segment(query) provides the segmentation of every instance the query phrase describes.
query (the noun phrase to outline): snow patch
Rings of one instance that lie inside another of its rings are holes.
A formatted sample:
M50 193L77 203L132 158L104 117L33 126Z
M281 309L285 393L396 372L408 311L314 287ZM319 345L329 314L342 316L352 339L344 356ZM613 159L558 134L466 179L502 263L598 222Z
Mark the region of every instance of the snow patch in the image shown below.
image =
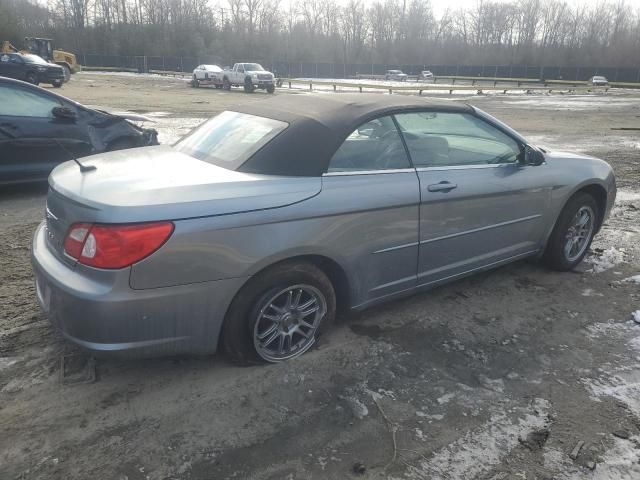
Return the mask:
M627 361L616 367L604 365L599 369L600 375L596 378L582 378L582 383L589 389L596 399L603 396L609 396L617 399L626 405L633 414L640 417L640 362ZM587 328L589 335L594 341L598 341L603 336L616 339L627 344L631 350L640 353L640 331L633 320L621 323L606 323L594 324Z
M638 275L637 275L623 279L622 282L640 284L640 274Z
M449 403L455 396L455 393L451 392L442 396L437 399L438 404L442 405L445 404Z
M584 296L604 296L602 293L596 292L592 289L590 288L584 289L581 295Z
M525 437L531 432L547 426L549 422L550 405L548 401L540 398L534 400L530 408L515 408L515 415L500 413L493 415L488 422L481 427L468 433L454 442L439 450L428 460L420 463L419 466L406 472L405 478L410 479L436 478L463 479L475 478L501 462L502 458L518 445L518 437Z
M588 271L594 273L601 273L625 261L625 254L624 249L618 249L614 247L607 248L600 254L590 254L584 261L593 265L593 267Z

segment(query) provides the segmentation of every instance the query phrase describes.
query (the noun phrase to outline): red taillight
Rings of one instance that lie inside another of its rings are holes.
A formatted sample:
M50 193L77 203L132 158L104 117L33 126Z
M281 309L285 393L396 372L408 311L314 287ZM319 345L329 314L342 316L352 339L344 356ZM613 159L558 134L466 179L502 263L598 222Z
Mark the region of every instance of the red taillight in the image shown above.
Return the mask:
M147 257L165 243L172 233L174 226L171 222L116 225L107 225L79 223L71 225L64 243L65 252L83 264L99 268L110 269L124 268Z

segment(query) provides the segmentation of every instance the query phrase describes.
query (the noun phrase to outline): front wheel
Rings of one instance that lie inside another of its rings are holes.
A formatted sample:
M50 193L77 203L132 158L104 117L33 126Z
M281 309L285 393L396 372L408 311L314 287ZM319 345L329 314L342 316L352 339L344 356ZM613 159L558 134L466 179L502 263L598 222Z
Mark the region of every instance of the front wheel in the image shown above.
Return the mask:
M53 81L52 84L54 88L60 88L62 86L63 82L62 80L55 80L57 81Z
M224 77L223 80L222 88L225 90L229 91L231 89L231 85L227 77Z
M66 83L70 80L71 76L71 71L69 66L65 64L63 65L62 65L64 76L64 83Z
M275 266L254 277L241 290L233 301L226 316L222 332L222 346L235 362L244 364L268 362L274 363L292 359L301 355L310 349L315 343L319 334L332 323L335 315L335 294L332 284L324 273L312 264L304 262L286 262Z
M244 87L244 91L247 93L253 93L254 91L254 87L252 81L250 77L246 77L248 78L245 78Z
M191 83L194 88L198 88L200 85L198 80L196 76L194 75Z
M597 229L599 214L599 209L597 203L593 197L586 193L578 193L569 200L559 216L549 239L544 255L545 264L556 270L563 271L572 270L582 261L589 248Z
M273 85L268 85L267 88L267 92L271 94L273 94L275 91L275 86Z

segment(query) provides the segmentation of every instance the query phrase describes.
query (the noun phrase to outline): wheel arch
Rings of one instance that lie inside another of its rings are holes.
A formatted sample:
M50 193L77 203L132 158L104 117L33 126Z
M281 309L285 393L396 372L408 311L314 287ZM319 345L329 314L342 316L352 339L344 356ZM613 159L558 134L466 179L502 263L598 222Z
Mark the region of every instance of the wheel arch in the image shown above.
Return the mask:
M301 253L295 255L273 259L258 266L255 271L252 271L250 276L235 293L234 298L238 295L251 279L283 263L296 262L306 262L312 264L323 272L329 279L334 289L336 297L336 306L338 311L346 310L350 307L351 293L351 283L344 267L336 260L326 255L315 253Z
M567 202L578 193L586 193L592 196L595 200L598 207L598 221L596 230L596 234L599 231L602 225L607 206L607 190L600 183L590 183L581 187L572 194L567 200L563 206L563 210Z
M598 207L598 220L595 233L598 233L603 222L607 204L607 189L600 183L596 179L585 182L578 186L568 195L566 197L555 213L553 222L548 229L544 238L543 247L541 251L541 255L545 250L550 237L560 217L562 212L571 199L576 195L580 193L587 193L593 197Z
M55 65L56 64L60 66L67 67L72 74L73 72L73 70L71 66L68 62L64 61L55 61Z

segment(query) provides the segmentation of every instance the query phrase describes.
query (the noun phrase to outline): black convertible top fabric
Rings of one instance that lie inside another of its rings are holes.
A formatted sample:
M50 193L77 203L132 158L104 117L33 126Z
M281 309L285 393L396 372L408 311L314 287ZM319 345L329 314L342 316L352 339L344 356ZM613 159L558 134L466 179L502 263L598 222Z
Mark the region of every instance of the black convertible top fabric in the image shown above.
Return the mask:
M347 136L359 126L376 117L394 113L431 110L451 112L473 112L472 107L462 104L404 95L358 94L293 94L272 96L267 100L254 102L234 108L234 111L280 120L288 123L289 127L269 142L237 169L241 171L253 173L296 176L319 176L326 171L331 158Z

